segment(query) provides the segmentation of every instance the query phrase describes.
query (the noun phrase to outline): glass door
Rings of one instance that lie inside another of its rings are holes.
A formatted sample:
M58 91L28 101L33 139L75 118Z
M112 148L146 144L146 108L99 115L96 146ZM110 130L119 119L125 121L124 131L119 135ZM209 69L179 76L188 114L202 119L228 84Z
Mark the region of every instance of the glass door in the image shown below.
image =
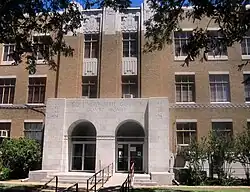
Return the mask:
M130 166L131 168L133 162L134 164L134 171L137 172L142 172L143 170L143 144L130 144Z
M72 170L73 170L77 171L82 170L83 164L83 144L73 144L72 159Z
M118 154L117 162L118 160L117 165L117 171L128 171L129 161L128 163L129 155L128 151L129 145L130 144L118 144L118 151L117 156Z
M95 161L96 157L95 159L96 153L96 144L85 144L84 147L84 170L87 171L95 171Z
M85 143L75 143L74 145L73 143L72 156L72 163L71 170L74 171L95 171L96 150L96 144Z

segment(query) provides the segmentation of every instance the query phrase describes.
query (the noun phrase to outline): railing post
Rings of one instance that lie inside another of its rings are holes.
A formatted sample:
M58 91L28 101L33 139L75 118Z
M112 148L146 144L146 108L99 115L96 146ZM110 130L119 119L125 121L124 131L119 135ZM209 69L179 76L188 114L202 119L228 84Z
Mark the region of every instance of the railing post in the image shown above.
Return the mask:
M78 192L78 183L76 183L76 192Z
M95 175L95 192L96 192L96 173Z
M107 170L108 174L107 178L109 178L109 165L108 168L108 172Z
M56 187L55 191L57 192L58 186L58 176L56 176Z
M102 171L102 188L104 184L104 168Z
M87 192L89 192L89 180L87 180Z

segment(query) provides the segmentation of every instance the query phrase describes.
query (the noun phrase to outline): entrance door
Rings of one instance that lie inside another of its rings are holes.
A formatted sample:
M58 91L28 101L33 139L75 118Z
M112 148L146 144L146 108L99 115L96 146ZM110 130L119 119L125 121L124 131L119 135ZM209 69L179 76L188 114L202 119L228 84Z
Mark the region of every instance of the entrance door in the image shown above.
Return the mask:
M118 150L117 157L118 155L117 162L117 171L120 172L125 172L129 171L132 164L134 161L134 171L137 172L142 172L143 170L143 144L118 144Z
M96 146L95 144L91 144L75 143L74 145L73 143L72 158L72 171L95 171L95 162Z

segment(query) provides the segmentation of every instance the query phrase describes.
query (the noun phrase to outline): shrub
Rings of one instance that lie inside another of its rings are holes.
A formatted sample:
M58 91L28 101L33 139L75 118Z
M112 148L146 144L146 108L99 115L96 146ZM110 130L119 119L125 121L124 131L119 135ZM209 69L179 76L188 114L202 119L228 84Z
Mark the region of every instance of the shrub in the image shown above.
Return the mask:
M8 180L10 178L11 170L8 168L2 168L0 175L0 180L3 181Z
M7 168L11 170L10 174L10 178L25 178L28 176L29 170L33 170L36 169L39 164L41 160L41 152L40 145L35 141L30 139L24 138L21 138L17 139L12 139L4 140L2 144L0 149L1 151L1 156L3 167Z

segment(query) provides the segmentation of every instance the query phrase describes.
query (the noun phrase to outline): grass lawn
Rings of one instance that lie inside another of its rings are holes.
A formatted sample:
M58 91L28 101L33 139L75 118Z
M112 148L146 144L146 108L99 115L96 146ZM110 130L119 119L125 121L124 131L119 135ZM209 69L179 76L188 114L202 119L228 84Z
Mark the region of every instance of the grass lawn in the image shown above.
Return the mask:
M135 189L134 192L250 192L250 186L248 189L247 187L243 188L222 188L224 189L216 188L212 188L206 187L208 188L196 187L186 187L182 186L184 187L178 187L166 189Z

